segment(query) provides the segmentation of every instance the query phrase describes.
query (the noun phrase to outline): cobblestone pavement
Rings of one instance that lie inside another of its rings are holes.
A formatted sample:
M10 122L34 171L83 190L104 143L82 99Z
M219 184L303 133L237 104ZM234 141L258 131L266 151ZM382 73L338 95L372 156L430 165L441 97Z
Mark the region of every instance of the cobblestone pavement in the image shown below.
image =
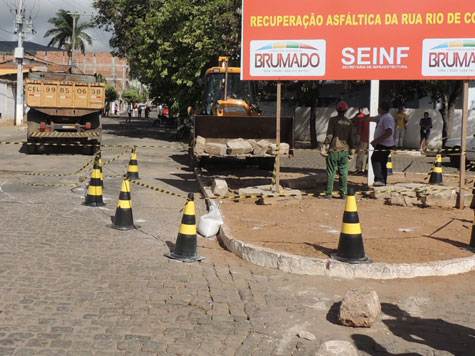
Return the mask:
M474 273L442 278L421 278L412 280L372 281L331 279L322 277L293 275L252 265L225 251L213 240L199 240L200 253L208 258L199 263L184 264L163 257L173 243L179 228L184 200L132 186L132 197L135 223L142 226L137 230L119 231L109 228L110 218L114 213L121 180L105 170L104 194L105 208L83 207L84 185L77 188L58 187L40 188L23 185L23 181L46 182L45 177L25 177L21 171L65 172L81 166L89 157L74 155L28 156L18 151L19 146L1 146L0 197L0 355L95 356L212 355L313 355L323 341L338 339L353 342L363 355L472 355L475 348L475 292L473 288ZM106 122L105 143L158 144L170 147L138 149L141 181L178 193L197 192L197 185L191 172L186 168L184 155L168 133L150 130L146 125L120 125L111 120ZM383 304L383 319L370 329L356 329L340 326L335 322L338 303L347 289L363 285L376 289ZM24 131L0 128L1 140L21 139ZM118 160L109 166L121 174L127 160ZM315 341L296 336L301 330L315 334ZM205 206L198 200L197 215L203 214ZM56 182L75 182L73 178L65 177Z

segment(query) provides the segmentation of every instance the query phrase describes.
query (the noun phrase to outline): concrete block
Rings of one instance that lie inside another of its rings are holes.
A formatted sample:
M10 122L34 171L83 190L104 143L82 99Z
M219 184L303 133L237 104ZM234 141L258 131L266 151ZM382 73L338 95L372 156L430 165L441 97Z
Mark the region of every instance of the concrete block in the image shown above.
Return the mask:
M238 190L238 194L241 195L259 195L259 196L263 194L263 191L260 189L256 187L247 187L245 188L241 188Z
M214 179L212 183L212 191L214 195L219 196L226 196L228 193L228 186L225 180L223 179Z
M281 143L280 146L280 155L288 155L290 147L289 144L285 143ZM275 154L275 153L277 150L277 146L276 144L272 144L268 147L267 152L267 154Z
M438 191L432 191L429 189L438 189L436 185L435 187L431 187L425 192L420 194L420 199L423 205L426 206L450 207L455 207L457 198L457 193L455 189L450 189Z
M274 195L283 194L287 196L265 197L261 197L257 203L261 205L270 205L281 202L285 201L294 200L300 200L302 199L301 192L298 190L288 190L290 189L284 190L280 189L276 191L264 191L264 195Z
M196 141L195 139L194 153L197 155L201 155L205 152L205 148L206 140L201 136L197 136Z
M303 189L314 188L318 186L316 185L323 184L327 183L327 178L326 174L318 174L314 175L296 178L288 178L280 179L281 186L287 187L293 189Z
M381 307L377 293L373 290L366 287L357 288L351 289L346 292L341 304L339 314L339 320L342 325L353 327L371 327L377 320L381 311Z
M227 141L227 153L231 155L235 155L248 154L252 152L253 148L251 144L246 140L242 139L233 139L235 140L231 140Z
M208 141L205 145L205 152L212 156L226 156L226 153L227 147L225 144L215 143L208 143Z
M248 140L248 141L251 145L253 149L252 153L256 156L264 156L266 153L267 149L267 145L263 147L255 140Z

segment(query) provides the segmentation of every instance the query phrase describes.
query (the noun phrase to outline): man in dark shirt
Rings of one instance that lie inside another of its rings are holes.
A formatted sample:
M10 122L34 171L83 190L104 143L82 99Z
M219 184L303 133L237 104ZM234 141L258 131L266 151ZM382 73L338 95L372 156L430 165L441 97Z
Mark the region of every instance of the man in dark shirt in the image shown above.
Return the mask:
M349 161L349 154L352 131L353 126L351 120L344 115L348 109L348 104L342 101L337 104L337 116L331 117L328 124L327 135L325 139L321 150L321 154L326 157L327 177L327 186L325 191L321 196L325 198L331 199L335 177L338 170L340 179L339 190L340 198L346 199Z
M424 117L420 119L420 150L423 151L427 150L429 143L429 139L432 126L432 120L428 112L424 112Z

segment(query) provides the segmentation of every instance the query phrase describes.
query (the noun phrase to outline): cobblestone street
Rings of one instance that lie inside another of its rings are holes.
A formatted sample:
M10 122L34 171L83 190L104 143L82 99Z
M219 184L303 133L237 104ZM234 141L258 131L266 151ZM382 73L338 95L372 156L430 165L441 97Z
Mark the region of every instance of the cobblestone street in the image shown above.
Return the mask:
M475 291L473 287L475 272L448 277L382 281L374 280L348 280L290 274L249 264L223 249L216 241L199 239L199 252L208 258L201 262L186 264L163 257L175 241L182 215L183 199L133 186L131 191L135 223L142 227L129 231L118 231L108 227L115 210L121 179L104 169L104 209L82 206L85 184L78 188L60 187L31 187L20 182L36 180L21 174L26 171L59 172L72 171L91 157L76 155L25 156L16 145L3 145L2 150L0 180L0 356L20 355L77 356L228 355L314 355L322 342L330 340L346 340L355 344L361 355L445 355L470 356L475 348ZM193 174L187 167L185 154L167 132L152 131L148 124L132 123L133 134L126 134L123 123L108 119L104 140L105 144L163 145L163 148L146 148L138 150L141 181L184 195L189 192L199 193ZM364 285L376 289L383 306L383 317L371 329L353 329L336 324L337 306L348 289ZM401 171L414 159L411 168L426 174L434 158L394 157L395 171ZM285 161L283 166L322 168L312 159L318 152L302 151L294 161ZM23 140L23 131L1 128L1 141ZM109 166L122 173L128 155ZM301 330L315 334L315 341L296 336ZM205 212L204 201L197 201L197 216Z

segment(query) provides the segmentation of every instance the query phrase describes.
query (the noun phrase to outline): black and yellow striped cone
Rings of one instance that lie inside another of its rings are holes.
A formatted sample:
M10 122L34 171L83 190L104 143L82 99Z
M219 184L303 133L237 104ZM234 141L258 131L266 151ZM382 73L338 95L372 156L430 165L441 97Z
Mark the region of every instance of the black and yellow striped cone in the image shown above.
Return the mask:
M468 250L475 252L475 210L474 212L474 218L472 226L471 235L470 244Z
M390 176L388 175L393 175L393 170L392 157L392 153L390 153L388 157L387 163L386 168L387 166L387 175Z
M474 184L472 190L472 200L470 205L470 209L475 210L475 181L474 179Z
M122 185L120 194L118 204L115 215L112 219L112 225L109 227L120 230L128 230L138 228L139 226L134 225L133 218L132 209L132 205L130 191L130 182L128 178L124 178Z
M443 180L442 171L443 171L442 166L442 156L439 154L437 154L435 162L430 175L429 184L436 184L441 185L443 184Z
M136 148L134 147L133 146L131 153L131 159L130 159L127 173L127 177L131 179L139 179L139 171L138 167L137 158Z
M348 188L348 195L346 201L342 227L337 252L332 254L331 253L331 258L344 262L355 264L360 263L372 263L371 259L365 254L361 228L358 215L355 194L353 188Z
M184 262L195 262L204 259L205 257L199 255L197 248L197 232L195 212L194 195L190 192L185 206L182 221L176 242L174 251L164 256Z
M88 190L85 200L84 205L89 206L105 206L105 203L103 201L103 183L102 166L102 162L99 155L96 155L95 157L92 174L91 178L89 183Z

